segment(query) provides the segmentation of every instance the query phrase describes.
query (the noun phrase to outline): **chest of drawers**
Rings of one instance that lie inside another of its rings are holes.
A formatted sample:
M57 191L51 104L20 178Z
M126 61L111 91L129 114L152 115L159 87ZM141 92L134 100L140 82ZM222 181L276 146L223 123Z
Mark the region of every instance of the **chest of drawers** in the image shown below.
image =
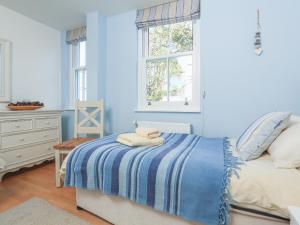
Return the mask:
M20 169L20 168L33 166L54 158L53 146L61 141L61 111L57 110L40 110L38 111L0 111L0 165L0 177L0 182L6 173L15 171Z

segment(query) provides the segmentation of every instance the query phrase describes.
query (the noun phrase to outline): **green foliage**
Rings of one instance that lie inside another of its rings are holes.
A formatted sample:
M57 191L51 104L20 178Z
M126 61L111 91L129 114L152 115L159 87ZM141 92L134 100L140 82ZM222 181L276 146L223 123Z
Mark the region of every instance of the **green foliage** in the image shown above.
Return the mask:
M177 24L173 25L175 26L171 26L171 35L172 43L174 43L176 47L176 52L183 52L190 51L192 50L193 42L193 34L192 25L189 23L181 23Z
M158 61L151 61L147 63L147 91L148 101L160 101L164 98L163 97L167 96L167 91L164 87L167 81L166 73L165 73L167 65L166 60L160 60Z
M179 52L183 52L192 51L193 47L193 37L192 22L184 22L170 25L159 26L149 29L149 56L157 57L162 56L162 57L169 54L175 54ZM184 86L173 86L168 94L168 76L167 71L169 71L169 77L179 77L183 74L183 70L178 62L177 58L169 58L169 68L167 68L167 59L159 60L153 60L147 62L147 95L148 101L161 101L170 94L172 96L176 96L183 91Z

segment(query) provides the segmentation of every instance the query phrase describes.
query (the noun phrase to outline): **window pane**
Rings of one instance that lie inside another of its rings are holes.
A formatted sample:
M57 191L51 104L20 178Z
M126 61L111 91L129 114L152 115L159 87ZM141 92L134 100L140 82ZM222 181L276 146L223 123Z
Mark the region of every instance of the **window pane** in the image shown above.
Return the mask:
M191 101L192 99L192 69L193 71L192 64L192 54L187 56L178 57L174 58L170 58L169 63L169 100L174 102L179 101L186 101L184 100Z
M193 26L192 21L188 21L186 22L176 23L171 25L170 28L170 44L169 49L170 47L170 53L174 53L192 51L193 49Z
M86 70L77 70L76 73L76 99L80 101L86 101L87 99L87 75Z
M84 42L80 42L79 49L79 66L81 67L85 67L86 65L86 41L82 41Z
M167 59L162 59L158 60L153 60L147 61L146 69L147 83L147 101L168 101L168 87L167 66Z
M167 55L169 51L168 49L169 43L169 25L165 25L163 26L159 26L151 28L149 28L149 55L150 57Z

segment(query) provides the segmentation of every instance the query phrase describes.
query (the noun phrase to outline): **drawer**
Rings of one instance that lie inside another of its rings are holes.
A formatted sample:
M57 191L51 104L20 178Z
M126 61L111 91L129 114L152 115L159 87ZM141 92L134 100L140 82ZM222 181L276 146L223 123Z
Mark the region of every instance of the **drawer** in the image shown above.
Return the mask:
M1 142L2 146L2 149L7 148L20 146L28 144L56 139L60 138L59 137L59 133L57 129L53 129L55 130L48 130L36 132L27 133L21 134L17 134L13 135L3 136Z
M52 142L44 144L23 148L21 149L8 151L6 152L0 153L0 157L4 159L7 164L7 166L18 163L43 156L51 156L52 153L54 157L54 153L53 146L58 142Z
M57 117L53 117L49 118L37 118L35 121L35 128L38 129L54 127L58 127L59 125L59 118Z
M32 130L33 128L33 120L31 119L20 120L8 121L1 122L1 133L7 133L21 131Z

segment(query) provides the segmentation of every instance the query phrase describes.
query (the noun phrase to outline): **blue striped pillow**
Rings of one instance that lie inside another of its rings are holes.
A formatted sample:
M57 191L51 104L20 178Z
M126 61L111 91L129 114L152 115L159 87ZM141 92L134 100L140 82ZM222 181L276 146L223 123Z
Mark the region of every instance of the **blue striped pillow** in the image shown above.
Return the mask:
M273 112L265 115L261 117L249 126L246 130L241 136L238 140L237 145L236 144L237 149L240 153L241 158L245 160L252 160L260 157L268 148L279 135L287 126L291 113L289 112Z

